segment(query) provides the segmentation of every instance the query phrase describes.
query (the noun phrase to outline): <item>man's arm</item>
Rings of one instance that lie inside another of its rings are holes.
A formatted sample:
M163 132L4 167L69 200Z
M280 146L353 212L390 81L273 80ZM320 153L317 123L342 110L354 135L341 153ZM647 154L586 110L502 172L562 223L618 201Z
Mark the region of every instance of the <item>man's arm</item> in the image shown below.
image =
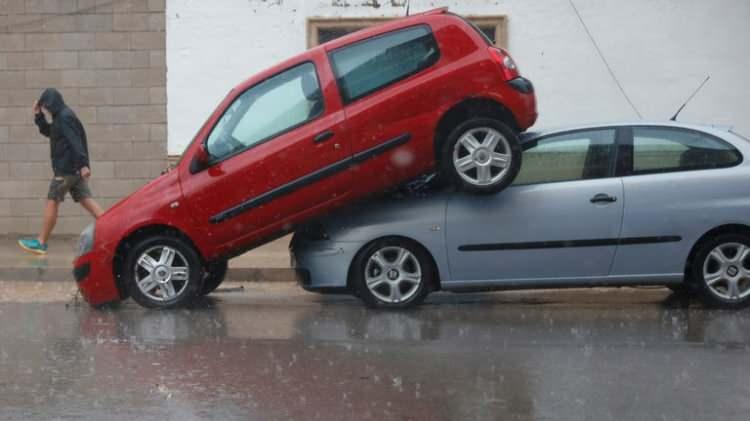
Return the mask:
M89 164L89 158L83 146L82 139L74 127L73 121L70 119L64 119L61 124L64 137L71 147L73 151L73 164L75 170L80 171L84 169L88 170ZM84 175L83 172L89 172L83 170L81 175Z
M41 112L40 107L38 102L35 102L32 108L35 117L34 121L38 128L41 134L46 137L50 137L50 124L46 120L43 113Z

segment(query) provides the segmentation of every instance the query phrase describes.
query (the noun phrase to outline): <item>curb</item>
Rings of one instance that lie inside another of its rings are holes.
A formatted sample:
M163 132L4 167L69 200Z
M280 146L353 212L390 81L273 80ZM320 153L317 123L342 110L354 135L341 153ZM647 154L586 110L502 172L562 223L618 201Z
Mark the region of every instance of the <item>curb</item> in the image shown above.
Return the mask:
M0 282L9 281L50 282L68 282L75 283L72 273L72 269L54 268L44 268L22 267L10 268L0 268ZM296 278L295 271L289 268L229 268L225 281L236 282L296 282Z

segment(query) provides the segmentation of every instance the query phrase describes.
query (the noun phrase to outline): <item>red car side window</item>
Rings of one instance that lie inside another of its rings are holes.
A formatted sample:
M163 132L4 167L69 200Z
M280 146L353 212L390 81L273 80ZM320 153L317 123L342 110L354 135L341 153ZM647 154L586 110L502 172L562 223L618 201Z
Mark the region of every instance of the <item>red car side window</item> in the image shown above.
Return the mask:
M430 67L438 61L440 52L436 41L429 26L420 25L362 41L335 51L330 54L331 62L345 103L349 103Z
M295 128L321 115L324 108L324 101L314 64L308 62L287 70L256 85L242 93L226 110L213 129L207 140L207 147L212 159L219 160L250 148Z

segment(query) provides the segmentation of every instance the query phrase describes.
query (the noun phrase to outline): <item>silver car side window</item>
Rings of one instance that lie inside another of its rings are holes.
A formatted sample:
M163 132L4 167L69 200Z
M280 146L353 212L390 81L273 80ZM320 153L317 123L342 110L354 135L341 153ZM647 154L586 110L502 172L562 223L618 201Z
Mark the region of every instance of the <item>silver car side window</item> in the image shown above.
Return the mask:
M728 167L737 164L741 159L739 152L729 144L721 140L697 131L659 127L635 127L633 131L633 175L664 172L683 171Z
M615 137L615 129L596 129L576 132L552 136L538 140L524 151L522 165L519 174L513 183L520 185L602 178L609 176L614 153Z

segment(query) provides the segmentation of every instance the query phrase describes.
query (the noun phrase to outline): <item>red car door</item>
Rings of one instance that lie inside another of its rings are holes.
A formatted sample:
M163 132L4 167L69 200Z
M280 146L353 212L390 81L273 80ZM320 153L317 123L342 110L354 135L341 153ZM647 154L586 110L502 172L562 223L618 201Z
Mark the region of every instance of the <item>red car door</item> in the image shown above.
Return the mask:
M195 173L185 165L180 166L183 194L192 211L195 222L215 254L231 253L234 249L260 241L265 237L290 227L292 223L306 215L320 211L345 199L350 189L349 161L351 151L344 132L344 113L327 59L322 51L317 51L248 87L243 91L230 94L231 98L224 102L224 110L213 126L203 129L205 146L210 158L208 168Z

